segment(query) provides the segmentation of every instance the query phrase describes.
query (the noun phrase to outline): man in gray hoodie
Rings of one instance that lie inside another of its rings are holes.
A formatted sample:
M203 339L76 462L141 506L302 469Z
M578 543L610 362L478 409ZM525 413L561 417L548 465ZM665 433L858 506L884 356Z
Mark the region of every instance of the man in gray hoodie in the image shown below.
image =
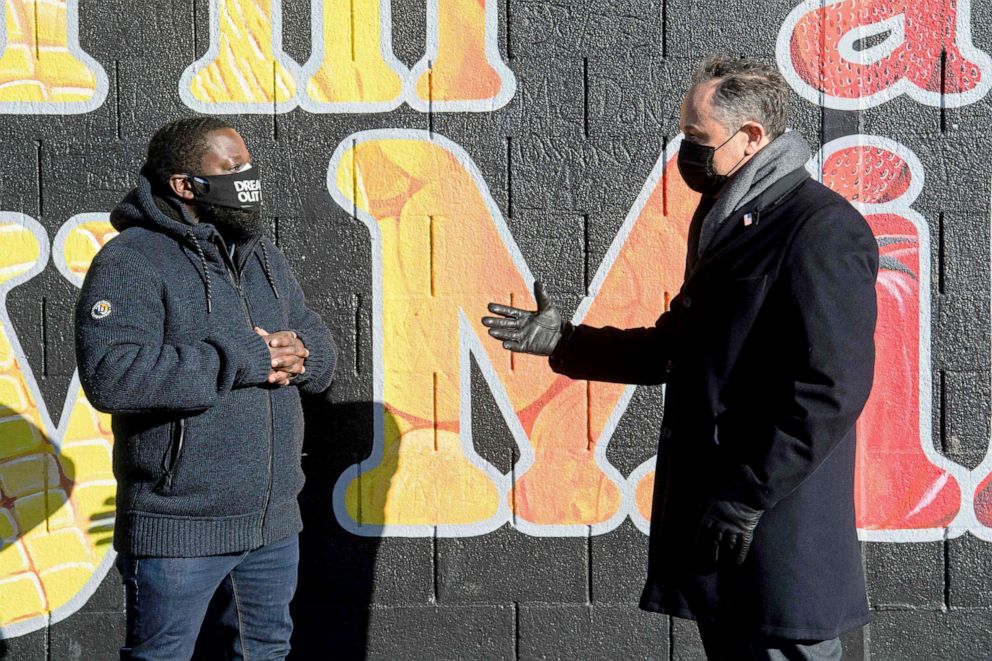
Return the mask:
M320 317L306 306L304 295L281 251L263 235L260 176L239 133L216 117L179 120L159 129L149 144L147 161L133 189L113 212L111 222L121 233L94 258L76 307L76 353L81 383L90 402L99 410L111 413L115 439L114 468L118 489L114 544L126 591L127 629L122 659L189 659L209 603L216 593L228 596L221 620L229 634L229 652L233 658L285 658L292 629L288 606L295 590L301 520L297 499L304 480L299 460L304 432L300 393L318 393L330 386L336 355L335 343Z

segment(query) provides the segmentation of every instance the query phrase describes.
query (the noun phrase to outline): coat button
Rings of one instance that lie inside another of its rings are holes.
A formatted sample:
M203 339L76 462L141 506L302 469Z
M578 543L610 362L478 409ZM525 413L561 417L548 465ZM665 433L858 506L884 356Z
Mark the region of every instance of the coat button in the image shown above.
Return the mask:
M687 309L692 307L692 300L690 297L686 296L682 299L682 306Z
M663 439L667 440L671 438L672 436L672 432L671 428L665 427L661 429L661 435Z

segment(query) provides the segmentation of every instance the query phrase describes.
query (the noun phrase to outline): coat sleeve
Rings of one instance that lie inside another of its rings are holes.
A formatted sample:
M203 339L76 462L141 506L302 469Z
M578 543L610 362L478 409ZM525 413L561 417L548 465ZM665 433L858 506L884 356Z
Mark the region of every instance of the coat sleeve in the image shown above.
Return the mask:
M657 385L665 382L667 377L666 364L668 360L673 312L665 312L652 327L621 329L610 327L597 328L583 325L576 326L566 325L562 339L549 361L551 367L555 372L577 379L639 385Z
M129 248L111 243L96 256L87 273L75 308L75 348L80 383L88 399L97 410L109 413L138 413L156 411L199 411L209 409L222 394L236 387L265 384L269 371L269 351L263 339L246 327L238 333L227 329L179 345L164 342L166 312L162 296L162 282L155 270L141 254ZM99 302L104 314L93 312Z
M305 372L293 379L291 383L298 386L302 392L309 394L317 394L326 390L331 384L337 361L337 347L330 330L317 313L307 306L304 293L283 253L274 244L269 244L281 273L280 280L288 290L286 294L289 311L290 329L296 333L310 353L305 362Z
M783 281L790 322L788 326L799 334L794 344L796 351L782 358L789 361L791 376L790 396L777 406L771 443L758 459L742 467L731 498L762 509L771 508L809 478L852 429L870 394L874 370L874 334L876 319L876 279L878 267L878 246L864 218L845 205L822 210L798 232L783 265Z

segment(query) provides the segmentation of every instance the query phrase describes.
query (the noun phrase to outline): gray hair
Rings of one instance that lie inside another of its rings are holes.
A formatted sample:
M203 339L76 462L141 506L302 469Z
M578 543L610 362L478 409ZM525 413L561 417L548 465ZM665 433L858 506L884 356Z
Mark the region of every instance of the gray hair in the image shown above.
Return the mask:
M764 127L770 138L774 139L783 134L787 128L789 92L788 84L776 67L753 59L712 56L702 61L692 75L692 86L711 81L717 81L712 98L713 110L719 122L729 131L735 130L748 121L758 122Z

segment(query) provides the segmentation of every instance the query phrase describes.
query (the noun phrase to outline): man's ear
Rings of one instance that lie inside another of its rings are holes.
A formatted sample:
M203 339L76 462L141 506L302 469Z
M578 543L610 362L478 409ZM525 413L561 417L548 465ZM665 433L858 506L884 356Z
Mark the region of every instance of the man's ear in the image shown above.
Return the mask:
M193 187L193 183L189 176L180 174L171 175L168 181L169 187L178 198L189 201L193 200L195 196L195 192Z
M745 148L745 154L750 155L754 154L766 144L767 133L764 127L760 123L751 121L744 124L741 129L748 135L748 142Z

